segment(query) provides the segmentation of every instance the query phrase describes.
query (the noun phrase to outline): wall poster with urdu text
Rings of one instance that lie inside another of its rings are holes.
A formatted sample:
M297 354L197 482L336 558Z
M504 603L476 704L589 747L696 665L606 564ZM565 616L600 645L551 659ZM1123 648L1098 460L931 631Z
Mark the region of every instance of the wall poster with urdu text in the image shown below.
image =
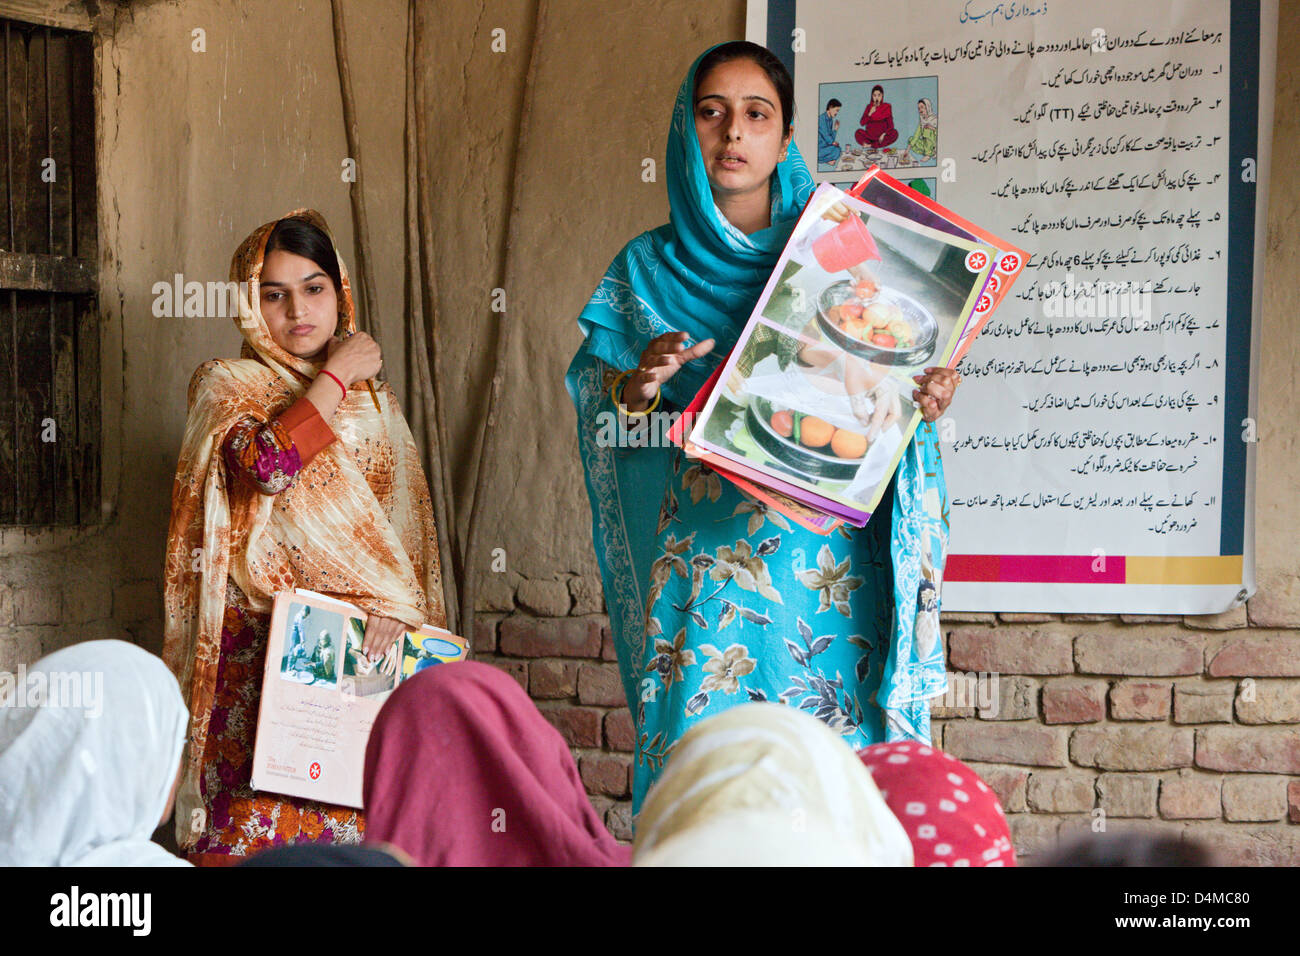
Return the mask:
M949 496L950 546L943 591L945 610L1200 614L1223 612L1254 593L1253 525L1259 316L1273 105L1277 2L1202 0L1176 2L936 0L915 6L843 0L749 0L747 36L781 56L795 79L795 139L817 181L851 184L872 164L1032 253L1023 278L958 367L964 380L955 403L939 424Z

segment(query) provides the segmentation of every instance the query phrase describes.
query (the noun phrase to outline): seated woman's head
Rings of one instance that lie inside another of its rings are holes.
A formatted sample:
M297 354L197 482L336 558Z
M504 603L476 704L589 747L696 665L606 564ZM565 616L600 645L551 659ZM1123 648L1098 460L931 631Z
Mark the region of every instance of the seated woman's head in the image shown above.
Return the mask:
M408 854L418 865L598 866L627 864L631 852L617 844L592 806L567 743L512 676L484 662L466 661L424 668L401 682L385 701L370 730L364 760L364 795L367 843L380 842Z
M771 702L749 702L728 708L697 723L675 744L662 774L648 792L637 820L635 864L649 866L911 865L912 851L905 828L893 815L869 773L843 738L820 720L795 707Z
M259 282L259 305L272 339L292 355L309 360L322 360L325 356L328 341L337 331L339 316L339 297L342 284L339 262L330 239L324 232L306 220L295 216L280 220L268 237Z
M1035 867L1209 867L1222 865L1213 846L1195 837L1172 831L1165 833L1137 833L1123 834L1089 833L1061 843L1055 849L1034 860Z
M694 124L709 182L714 194L743 194L766 187L769 178L788 148L792 134L793 110L793 82L784 65L770 50L745 40L718 45L705 55L697 68L693 94Z
M25 686L0 687L0 821L0 865L147 865L177 861L149 839L152 833L172 814L189 716L175 677L157 656L119 639L76 643L53 653L27 668Z
M906 740L873 744L857 752L858 759L868 769L912 843L915 866L1001 867L1018 865L1008 823L996 794L971 767L939 749L919 742Z

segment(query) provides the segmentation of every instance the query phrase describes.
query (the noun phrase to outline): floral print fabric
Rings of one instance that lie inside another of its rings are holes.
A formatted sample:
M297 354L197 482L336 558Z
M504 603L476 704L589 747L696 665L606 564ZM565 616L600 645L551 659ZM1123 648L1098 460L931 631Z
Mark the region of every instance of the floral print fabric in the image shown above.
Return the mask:
M614 410L607 390L617 371L581 349L566 380L578 411L578 434L593 514L593 535L623 682L636 730L633 791L633 818L680 736L700 717L749 700L783 702L821 719L855 749L880 740L910 739L930 743L929 699L944 692L946 675L938 626L939 596L947 543L947 504L936 428L922 423L905 449L894 479L867 526L823 536L801 528L674 447L639 447L603 430L603 418Z
M875 700L888 648L892 605L887 501L866 528L823 537L807 532L676 449L672 457L672 478L660 503L658 554L651 567L645 611L647 646L634 708L637 729L635 798L637 805L657 776L674 743L699 720L745 701L781 702L812 714L856 749L885 738L884 714Z
M232 473L239 473L255 484L264 494L276 494L290 486L302 466L301 457L290 435L277 420L265 424L253 418L247 418L235 424L227 435L223 448L227 469Z

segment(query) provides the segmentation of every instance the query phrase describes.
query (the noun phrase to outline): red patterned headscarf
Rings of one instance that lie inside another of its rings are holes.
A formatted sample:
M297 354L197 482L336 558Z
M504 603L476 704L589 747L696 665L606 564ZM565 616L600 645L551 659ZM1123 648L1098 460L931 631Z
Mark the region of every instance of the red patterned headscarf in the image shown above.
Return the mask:
M912 741L874 744L857 752L889 806L903 826L912 844L915 866L1016 866L1016 859L1006 819L996 795L970 767L938 749Z

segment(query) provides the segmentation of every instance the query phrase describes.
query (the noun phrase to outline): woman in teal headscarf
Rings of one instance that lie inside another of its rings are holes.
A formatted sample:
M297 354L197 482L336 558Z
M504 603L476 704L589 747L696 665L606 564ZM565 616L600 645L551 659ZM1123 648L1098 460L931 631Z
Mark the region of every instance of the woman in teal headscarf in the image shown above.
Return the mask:
M683 410L736 342L814 185L791 138L792 81L774 54L743 41L712 48L695 61L677 92L666 158L670 223L636 237L616 256L578 321L586 338L565 376L578 416L579 442L593 514L593 535L623 682L636 727L634 815L677 740L700 719L745 701L781 702L812 712L856 748L884 740L929 740L929 699L943 692L946 681L938 629L938 592L946 548L946 492L933 422L950 403L957 377L948 369L926 369L913 396L926 418L903 455L896 477L866 528L823 536L804 530L650 433L625 413Z

